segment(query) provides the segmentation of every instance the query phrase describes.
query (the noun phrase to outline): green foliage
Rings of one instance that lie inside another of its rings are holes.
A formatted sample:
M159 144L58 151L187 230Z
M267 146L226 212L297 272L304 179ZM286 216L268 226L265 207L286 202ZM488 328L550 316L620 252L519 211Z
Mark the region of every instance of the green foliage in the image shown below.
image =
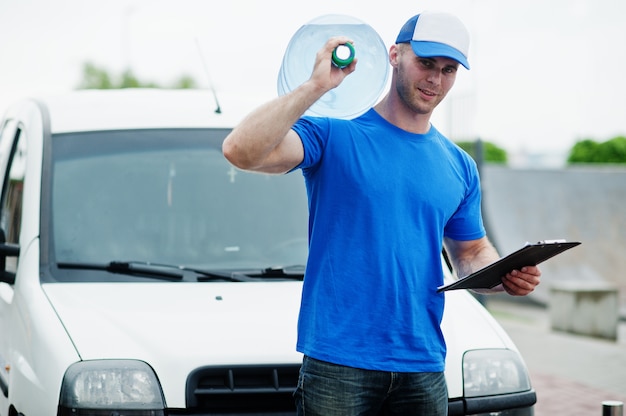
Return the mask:
M156 84L151 82L145 83L140 82L130 70L125 70L121 75L119 82L119 88L159 88Z
M98 88L99 89L109 89L114 88L113 83L108 73L101 69L90 63L85 63L83 66L83 79L79 88L80 89Z
M507 154L505 150L490 142L481 141L483 152L483 161L485 162L505 164L507 161ZM477 154L479 146L479 141L463 141L455 143L458 145L469 154L474 160L478 161L479 159Z
M183 75L169 87L164 87L152 82L143 82L138 79L131 70L127 70L118 76L111 75L108 71L93 64L88 62L83 65L83 78L77 89L112 89L135 88L163 88L192 89L198 87L195 81L191 76Z
M192 89L197 88L197 84L195 80L190 76L184 76L180 77L176 84L175 88L188 89Z
M580 163L626 163L626 137L619 136L603 142L598 142L591 139L585 139L577 142L572 148L568 157L567 162L571 164Z

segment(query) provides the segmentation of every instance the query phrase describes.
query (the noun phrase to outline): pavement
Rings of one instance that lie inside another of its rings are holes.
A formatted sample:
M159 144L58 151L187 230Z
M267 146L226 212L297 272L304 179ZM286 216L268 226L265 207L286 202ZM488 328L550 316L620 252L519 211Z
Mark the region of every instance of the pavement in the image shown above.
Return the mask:
M580 335L555 330L551 328L549 309L537 302L505 296L496 295L487 297L485 305L507 332L520 351L529 370L532 385L536 392L538 400L535 406L535 416L603 416L603 401L618 401L626 404L626 321L619 321L617 341ZM621 416L622 412L613 414Z

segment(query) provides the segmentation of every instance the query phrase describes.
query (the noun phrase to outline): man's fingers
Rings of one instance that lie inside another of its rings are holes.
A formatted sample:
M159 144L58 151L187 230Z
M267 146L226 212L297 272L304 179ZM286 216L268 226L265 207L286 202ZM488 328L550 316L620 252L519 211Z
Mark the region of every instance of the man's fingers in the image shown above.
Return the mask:
M509 294L517 296L523 296L533 292L535 288L540 282L540 271L534 266L530 267L525 267L520 270L515 270L507 274L503 279L503 284L505 289Z

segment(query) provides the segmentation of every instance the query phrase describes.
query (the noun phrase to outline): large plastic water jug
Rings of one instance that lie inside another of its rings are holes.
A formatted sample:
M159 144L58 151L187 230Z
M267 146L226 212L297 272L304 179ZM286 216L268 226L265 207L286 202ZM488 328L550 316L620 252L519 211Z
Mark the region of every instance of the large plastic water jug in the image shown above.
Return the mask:
M354 55L358 61L356 69L352 74L348 75L338 87L328 92L305 112L309 115L350 119L361 115L377 102L386 87L389 74L389 65L387 49L377 32L370 26L358 19L347 15L332 14L318 17L303 25L292 37L285 52L278 76L278 94L283 95L291 91L310 78L314 66L316 54L331 36L346 36L354 41Z

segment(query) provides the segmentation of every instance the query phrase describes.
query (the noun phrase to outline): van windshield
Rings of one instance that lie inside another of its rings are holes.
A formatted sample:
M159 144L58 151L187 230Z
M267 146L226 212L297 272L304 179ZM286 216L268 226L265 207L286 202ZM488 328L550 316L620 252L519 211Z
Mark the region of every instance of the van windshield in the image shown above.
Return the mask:
M152 130L76 133L53 136L49 210L49 263L92 264L107 264L113 261L128 261L174 265L202 269L236 269L279 267L306 264L308 211L303 177L299 172L283 175L268 175L241 171L230 165L221 153L221 143L229 130L209 129ZM55 273L54 280L64 280L62 273ZM76 273L72 273L71 281L76 279Z

